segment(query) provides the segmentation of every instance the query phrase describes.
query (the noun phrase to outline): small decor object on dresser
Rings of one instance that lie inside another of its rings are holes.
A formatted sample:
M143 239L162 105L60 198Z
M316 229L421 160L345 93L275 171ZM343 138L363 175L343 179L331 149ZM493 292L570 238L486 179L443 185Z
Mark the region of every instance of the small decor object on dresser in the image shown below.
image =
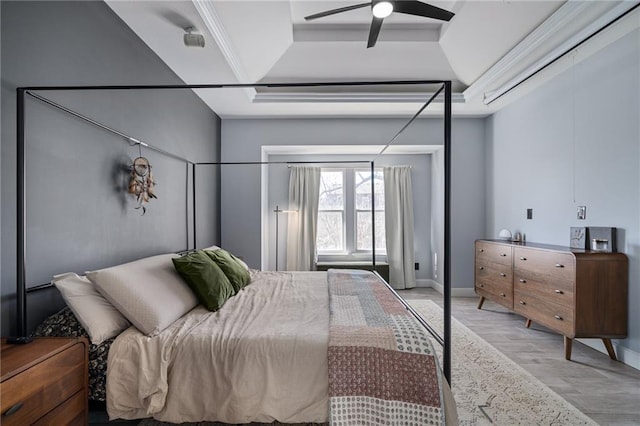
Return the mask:
M586 230L588 248L595 251L610 252L617 252L617 229L614 227L587 227Z
M507 229L502 229L499 233L499 238L505 240L511 240L512 236L512 233Z

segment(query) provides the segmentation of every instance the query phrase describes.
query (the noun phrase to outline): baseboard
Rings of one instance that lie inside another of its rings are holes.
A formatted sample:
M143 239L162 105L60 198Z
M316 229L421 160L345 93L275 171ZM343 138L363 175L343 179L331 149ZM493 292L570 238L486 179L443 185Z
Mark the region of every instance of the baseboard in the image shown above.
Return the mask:
M451 297L477 297L473 288L451 288ZM426 285L422 285L425 287L429 287L433 288L441 294L444 294L444 286L436 281L431 279L427 279L425 280L419 280L429 283Z
M421 288L431 288L432 286L431 281L433 280L427 279L416 279L416 287Z
M627 365L636 369L640 370L640 353L618 344L613 339L612 341L618 360ZM575 339L578 341L602 353L607 354L607 352L601 339Z

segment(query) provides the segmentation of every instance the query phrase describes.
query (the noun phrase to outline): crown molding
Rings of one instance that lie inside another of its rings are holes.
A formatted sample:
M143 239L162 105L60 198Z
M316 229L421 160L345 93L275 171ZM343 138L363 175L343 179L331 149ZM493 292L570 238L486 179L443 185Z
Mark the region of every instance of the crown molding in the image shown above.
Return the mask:
M479 96L483 96L485 92L489 90L491 84L503 77L512 69L526 61L528 57L543 43L552 38L559 32L564 29L581 14L588 10L589 6L589 2L585 1L568 1L496 63L463 92L464 96L467 101L474 99Z
M226 61L239 83L245 83L250 82L248 75L241 61L235 52L235 49L216 9L213 2L209 0L192 0L192 2L221 51ZM257 91L253 88L244 88L243 90L247 95L251 102L254 98Z
M488 105L527 79L547 66L554 61L573 50L576 51L581 50L578 45L592 36L609 24L632 9L638 6L637 2L624 1L602 15L540 59L513 78L509 80L496 89L491 91L485 92L483 98L483 104ZM610 34L607 38L617 39L628 33L631 30L640 27L640 22L637 18L631 20L632 25L615 25L608 29ZM585 45L592 45L596 38L602 38L603 33L599 33L595 38L588 41ZM593 53L599 49L596 49L590 53Z
M330 93L296 92L274 92L272 93L257 93L253 99L253 103L329 103L333 102L346 103L425 103L434 93L427 93ZM452 103L465 103L465 96L461 93L452 93ZM444 102L444 95L440 94L433 101L439 103Z

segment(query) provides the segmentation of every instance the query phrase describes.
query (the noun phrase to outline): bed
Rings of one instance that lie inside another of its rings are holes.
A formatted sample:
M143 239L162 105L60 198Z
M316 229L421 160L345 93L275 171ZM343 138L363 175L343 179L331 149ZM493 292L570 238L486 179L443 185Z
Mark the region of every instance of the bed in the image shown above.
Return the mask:
M366 423L431 424L456 424L454 403L434 356L430 374L412 374L411 361L404 364L403 374L396 374L381 352L395 348L404 362L433 354L426 335L402 307L390 302L391 292L358 285L378 278L371 275L352 277L352 283L338 291L335 305L327 295L333 287L326 275L287 273L254 272L250 284L214 314L200 307L195 296L178 284L165 282L169 268L148 268L123 287L134 291L141 287L153 290L148 295L138 294L107 300L120 317L111 337L98 339L92 346L92 399L106 400L111 418L154 418L181 422L207 420L238 421L329 422L335 424L352 424L355 417L373 415ZM187 167L187 189L192 176L192 224L187 223L187 247L196 247L196 166L235 164L194 162L140 141L34 93L52 90L68 91L130 89L151 90L231 87L235 85L161 86L24 87L17 89L18 239L16 294L16 321L19 338L27 336L27 293L47 286L27 287L25 275L26 198L25 169L25 95L30 96L122 138L130 143L182 161ZM450 165L451 81L415 81L408 84L443 84L440 88L385 147L392 143L398 136L441 91L445 94L444 132L445 160L445 194L450 193L448 171ZM449 267L444 270L445 303L444 342L444 371L449 374L450 336ZM397 377L403 377L411 392L394 402L389 396L404 386L389 387ZM65 321L78 316L77 308L62 312L53 321ZM445 220L445 259L449 258L450 224ZM86 326L87 318L76 318L93 342L95 334ZM66 333L58 327L42 327L41 333ZM236 339L231 331L244 332L246 339ZM251 313L245 318L233 317L235 311ZM422 392L424 376L428 378L429 392ZM223 358L216 349L223 348L232 359ZM131 316L145 303L143 316ZM160 282L164 292L154 292L152 287ZM449 201L445 196L445 216L449 215ZM369 359L363 364L355 364L355 358ZM240 384L227 381L237 374ZM269 303L267 295L280 295ZM313 83L319 87L332 83ZM373 396L361 394L368 389ZM352 305L355 297L360 305Z
M364 412L393 412L392 416L377 423L411 424L407 413L427 409L426 417L418 415L414 424L457 424L454 401L448 386L441 373L426 333L387 289L379 277L367 271L281 272L251 270L249 284L227 300L223 307L213 313L199 303L160 331L148 333L132 326L90 348L90 398L105 401L110 418L134 419L149 418L175 423L209 421L232 423L263 422L352 424L350 413L360 410ZM388 364L394 366L409 362L404 380L400 371L379 364L383 358L376 352L371 359L362 359L362 366L354 366L354 350L362 353L381 350L385 353L403 339L407 342L400 356L417 356L415 350L436 363L421 375L415 359L396 360ZM82 327L66 307L38 328L38 335L83 334ZM401 380L401 394L388 395L390 375ZM154 264L173 258L168 255L155 257ZM388 330L379 333L383 324L393 324ZM367 389L353 389L353 383L359 383ZM412 376L425 378L411 384ZM361 306L354 302L358 298L365 303ZM434 396L431 400L424 400L423 395ZM375 415L366 423L376 423ZM347 329L355 330L355 334L345 333ZM398 324L398 314L404 315Z

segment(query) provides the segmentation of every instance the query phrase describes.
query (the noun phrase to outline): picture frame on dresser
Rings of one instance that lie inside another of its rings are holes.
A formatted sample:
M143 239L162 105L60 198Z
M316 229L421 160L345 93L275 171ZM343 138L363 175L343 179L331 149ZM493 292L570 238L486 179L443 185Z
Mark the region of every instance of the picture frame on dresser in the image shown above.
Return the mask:
M570 227L570 244L569 244L571 248L582 249L587 249L587 227Z

